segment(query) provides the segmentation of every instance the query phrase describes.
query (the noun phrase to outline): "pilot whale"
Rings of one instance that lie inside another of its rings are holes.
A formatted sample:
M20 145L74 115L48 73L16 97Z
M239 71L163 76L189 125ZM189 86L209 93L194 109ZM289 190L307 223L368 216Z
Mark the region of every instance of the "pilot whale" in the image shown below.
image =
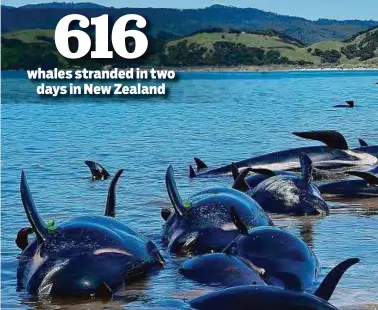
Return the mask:
M338 264L325 278L317 289L313 294L306 292L299 286L288 289L283 289L275 286L257 285L246 285L233 287L207 294L191 300L188 303L192 308L200 310L206 310L210 309L225 310L233 309L238 310L278 310L276 309L285 310L317 310L321 309L326 310L337 310L337 308L328 302L330 299L338 283L346 271L352 266L358 263L360 259L352 258Z
M325 183L318 186L319 190L322 194L340 197L357 198L371 198L378 197L378 177L374 174L370 172L358 171L349 171L345 173L359 178L351 178L330 182Z
M245 191L247 195L251 197L258 202L265 211L273 213L299 215L310 215L329 214L329 209L328 205L321 196L320 192L316 185L312 182L313 166L311 159L303 153L298 156L301 164L301 176L289 174L280 174L273 176L274 172L266 170L256 170L249 168L242 172L238 178L234 183L233 188ZM253 189L249 189L249 185L246 183L245 176L248 170L268 174L270 177L259 183Z
M212 253L210 254L204 254L190 259L183 263L178 269L179 273L188 278L202 284L229 287L241 285L267 285L262 278L262 274L263 270L256 267L246 259L232 255L230 255L223 253Z
M349 100L345 102L347 103L342 105L341 104L337 105L334 105L333 108L354 108L355 106L355 102L353 100Z
M85 216L74 218L55 228L53 224L46 225L38 213L25 177L25 173L22 171L20 187L22 201L25 212L35 234L35 238L26 246L25 241L18 243L24 248L19 258L17 273L18 290L25 290L33 296L44 297L74 298L78 297L87 298L93 297L110 298L115 290L124 284L128 284L137 275L143 275L153 268L164 264L164 260L156 247L151 241L147 241L132 229L115 219L115 189L117 182L123 171L119 170L114 177L109 187L105 216ZM32 231L24 231L23 237Z
M295 170L299 168L299 164L298 157L300 153L305 153L313 160L315 168L324 169L338 169L346 167L352 167L366 165L373 165L378 162L377 157L358 149L350 150L347 142L343 135L336 131L310 131L306 132L293 132L294 135L307 139L319 141L327 146L315 146L296 148L272 153L251 158L234 163L238 169L244 169L249 167L258 169L281 170ZM190 178L199 177L210 177L228 174L232 172L232 164L213 169L209 169L205 170L200 168L209 166L202 161L196 172L190 165L189 172Z
M165 221L162 240L167 246L170 252L185 254L199 254L213 252L220 252L239 234L230 216L230 207L236 208L242 218L246 221L247 225L252 227L273 225L272 221L255 200L249 197L245 194L234 189L226 188L214 188L206 189L193 195L186 200L182 200L176 186L173 167L169 166L166 173L166 183L167 191L173 207L173 211L166 208L162 210L162 216Z
M313 251L308 247L306 243L296 236L282 229L274 227L259 227L251 229L246 225L235 209L231 209L231 216L235 225L238 229L240 235L223 250L223 253L235 256L249 262L249 265L263 277L264 281L268 284L290 289L293 286L299 285L306 290L311 290L314 282L317 278L320 271L319 263Z
M360 138L359 140L360 146L360 147L354 149L354 151L364 152L370 154L370 155L378 157L378 145L370 145L364 140Z

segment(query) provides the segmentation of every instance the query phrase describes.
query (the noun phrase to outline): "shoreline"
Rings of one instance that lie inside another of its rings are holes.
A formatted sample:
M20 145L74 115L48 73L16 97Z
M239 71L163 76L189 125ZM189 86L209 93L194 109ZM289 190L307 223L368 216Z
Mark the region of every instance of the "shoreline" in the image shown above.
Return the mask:
M301 72L324 71L378 71L378 65L372 66L341 66L343 65L335 66L307 66L309 67L301 66L288 66L272 65L270 66L245 66L223 67L170 67L162 68L160 69L174 70L177 72L261 72L293 72L297 71Z
M172 70L179 73L182 72L198 72L219 73L223 72L228 73L237 72L263 73L286 72L325 72L330 71L337 72L370 71L378 71L378 64L374 66L353 66L349 65L329 66L300 66L292 65L294 66L282 65L256 66L246 66L216 67L199 66L185 67L164 67L142 66L137 68L149 70L153 68L158 71L161 70ZM105 66L101 69L79 68L58 68L46 69L46 71L53 70L62 70L64 71L71 70L75 71L84 69L96 71L109 71L116 69L123 71L129 70L132 68L116 68L118 67L106 68L109 66ZM23 69L5 70L1 69L1 72L25 72L30 69Z

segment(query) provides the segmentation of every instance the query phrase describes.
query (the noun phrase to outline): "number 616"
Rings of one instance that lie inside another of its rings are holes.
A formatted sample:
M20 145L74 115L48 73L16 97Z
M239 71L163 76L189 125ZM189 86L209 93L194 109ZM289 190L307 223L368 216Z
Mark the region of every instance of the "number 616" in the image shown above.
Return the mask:
M109 26L107 14L97 17L89 19L83 15L77 14L72 14L64 17L59 21L55 30L55 44L58 51L63 57L71 59L77 59L86 55L91 50L91 38L87 33L81 30L69 30L69 26L72 21L79 21L80 28L87 28L90 24L95 26L95 48L91 53L91 58L113 58L113 52L109 51L108 40L108 28ZM129 21L136 21L137 28L145 28L147 23L144 17L134 14L129 14L121 17L116 21L112 30L111 40L115 52L120 56L127 59L135 59L141 57L146 51L148 47L148 40L145 34L138 30L125 30ZM78 49L75 53L71 52L68 41L69 37L75 37L78 41ZM127 38L134 38L135 42L135 50L131 53L127 50L125 40Z

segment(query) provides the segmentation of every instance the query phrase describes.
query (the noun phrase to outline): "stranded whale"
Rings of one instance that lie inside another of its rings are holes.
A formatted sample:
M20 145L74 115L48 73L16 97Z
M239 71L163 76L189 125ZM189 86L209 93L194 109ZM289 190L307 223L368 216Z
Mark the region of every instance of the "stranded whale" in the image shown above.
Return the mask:
M369 145L365 140L361 139L359 139L360 147L353 150L356 151L364 152L373 156L374 156L378 157L378 145Z
M152 268L163 264L164 260L154 244L150 241L146 241L133 230L115 219L115 188L123 169L116 174L109 187L105 216L84 216L73 219L57 227L51 225L47 226L38 213L31 195L24 172L22 172L20 188L22 201L25 211L36 237L21 253L17 270L18 290L24 289L32 295L38 296L61 297L91 297L110 298L114 290L123 284L129 283L135 275L141 275L146 273Z
M263 181L251 190L245 180L245 175L249 170L254 171L254 169L248 169L242 172L238 178L234 183L233 187L246 192L247 194L258 202L264 210L273 213L299 215L310 215L329 214L329 209L327 204L323 199L316 185L312 183L313 165L311 159L305 154L299 154L302 176L288 174L272 176ZM258 171L268 174L267 170L262 171ZM274 172L270 172L272 175Z
M253 269L263 276L264 281L268 284L290 289L299 285L306 290L312 289L313 283L316 279L320 271L319 263L313 251L301 239L290 233L282 229L274 227L259 227L252 229L248 228L240 217L235 209L231 209L231 216L241 235L228 245L222 252L233 255L248 261Z
M192 308L200 310L214 309L221 310L227 310L231 309L240 310L278 310L292 310L296 309L317 310L321 309L328 310L338 310L328 302L341 278L348 268L359 262L358 258L351 258L339 264L327 275L313 295L304 291L301 287L293 287L291 290L279 288L274 286L263 286L259 285L255 286L251 285L234 287L218 291L190 300L189 304Z
M236 256L223 253L213 253L211 254L206 254L195 257L186 261L180 266L178 272L188 278L203 284L230 287L241 285L266 285L259 272L263 272L260 270L247 260Z
M162 209L162 217L166 220L163 231L163 241L168 247L169 251L183 254L188 253L200 254L214 251L219 253L228 244L239 234L230 216L230 208L234 207L246 223L248 225L252 227L274 225L268 216L255 201L243 193L233 189L225 188L213 188L202 191L190 197L185 201L182 200L178 191L174 177L173 167L171 166L167 169L166 176L166 183L167 191L174 209L174 213L168 209Z
M374 174L369 172L357 171L348 171L347 174L358 177L357 179L348 178L348 179L330 182L323 184L319 185L318 187L321 193L324 194L341 197L347 197L352 198L356 197L363 198L378 197L378 177Z
M339 168L367 165L373 165L377 163L377 158L362 150L356 149L351 151L343 135L336 131L309 131L307 132L293 132L294 135L307 139L319 141L327 146L317 146L296 148L272 153L250 158L239 162L235 162L235 166L239 169L251 167L257 169L282 170L295 170L299 168L299 164L298 157L300 153L305 153L313 160L315 168L326 169L341 169ZM202 164L196 168L202 171L196 172L191 166L189 174L190 178L199 177L208 177L228 174L232 172L232 164L217 168L208 170L200 169L200 168L208 165Z

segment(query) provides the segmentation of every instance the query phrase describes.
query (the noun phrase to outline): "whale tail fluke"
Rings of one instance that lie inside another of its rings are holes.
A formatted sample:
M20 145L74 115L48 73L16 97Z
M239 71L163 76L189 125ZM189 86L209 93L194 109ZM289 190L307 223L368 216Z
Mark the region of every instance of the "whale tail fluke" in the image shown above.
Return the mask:
M352 266L360 262L360 259L356 258L351 258L340 263L329 272L313 295L315 295L323 299L324 300L328 301L331 297L338 283L345 272Z
M319 131L297 132L293 132L293 134L299 137L307 139L319 141L323 143L329 147L330 148L344 150L348 150L349 148L346 140L344 136L340 133L336 131L330 130L326 130L324 131Z
M27 183L26 176L22 169L20 187L21 197L24 209L28 219L36 235L38 240L44 242L48 233L48 228L43 221L39 215L32 197L29 187Z
M196 164L197 170L198 171L202 170L200 169L204 169L208 168L207 164L203 161L200 159L196 157L195 156L194 160Z
M116 211L115 213L116 199L116 186L120 177L122 174L124 170L122 169L120 169L115 175L112 180L109 187L106 205L105 216L114 217L115 217Z
M360 138L357 140L359 141L360 147L367 147L368 145L368 144L364 139Z
M186 210L177 188L176 182L174 176L174 170L172 166L171 164L167 169L165 177L167 191L170 199L175 211L176 215L181 217L185 214Z
M244 192L248 190L250 188L245 179L247 176L250 171L251 173L251 169L249 168L247 168L242 171L234 182L232 188Z
M196 177L197 175L194 169L190 164L189 166L189 178L191 178L191 179Z
M106 169L104 168L99 164L93 161L85 161L85 163L91 171L93 181L94 180L104 180L110 177L110 175Z
M302 179L309 184L312 182L313 176L313 163L309 156L307 154L303 153L302 152L299 156L299 160L301 165L301 169Z

